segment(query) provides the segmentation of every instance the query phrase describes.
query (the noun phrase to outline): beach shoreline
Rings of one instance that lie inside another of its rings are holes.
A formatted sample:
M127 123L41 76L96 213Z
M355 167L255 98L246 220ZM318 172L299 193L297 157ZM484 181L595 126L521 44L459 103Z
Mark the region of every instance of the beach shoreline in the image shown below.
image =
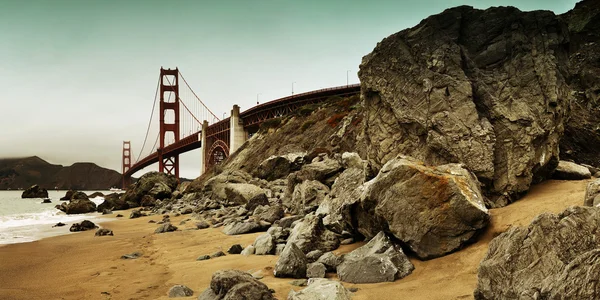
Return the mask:
M262 281L275 291L277 299L286 299L290 290L300 290L300 287L290 285L291 278L275 278L272 271L278 257L273 255L258 256L228 255L203 261L195 261L198 256L226 250L233 244L250 245L260 233L229 236L222 233L222 228L211 228L194 231L195 221L190 215L172 216L172 223L181 230L160 234L153 233L158 225L148 221L160 221L163 216L155 215L128 220L129 211L117 211L110 215L100 216L96 223L100 226L114 231L114 236L94 237L95 230L46 238L33 242L17 244L0 245L0 299L168 299L167 290L175 284L183 284L194 290L194 296L182 299L195 299L209 285L213 272L223 269L237 269L253 273L258 271L263 277ZM506 207L491 210L492 219L488 229L480 236L478 241L457 252L428 261L411 258L416 270L405 278L393 282L373 284L344 284L345 286L358 288L352 299L472 299L477 280L477 267L487 251L488 244L491 239L511 226L524 226L529 224L533 218L543 212L559 213L567 207L582 204L587 181L549 181L535 186L524 198ZM125 260L120 256L136 251L142 252L143 256L137 259ZM341 246L335 253L349 252L363 243ZM328 278L336 278L336 274L328 274ZM179 222L192 218L183 225ZM126 217L116 218L117 213Z

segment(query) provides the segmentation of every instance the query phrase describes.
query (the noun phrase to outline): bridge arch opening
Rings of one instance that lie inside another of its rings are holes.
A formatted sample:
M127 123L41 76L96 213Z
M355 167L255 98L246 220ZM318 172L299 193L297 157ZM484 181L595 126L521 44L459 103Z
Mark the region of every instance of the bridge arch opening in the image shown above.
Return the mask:
M208 155L208 166L211 167L219 164L223 161L228 158L229 154L229 149L228 145L224 142L220 140L218 140L214 142L209 150Z

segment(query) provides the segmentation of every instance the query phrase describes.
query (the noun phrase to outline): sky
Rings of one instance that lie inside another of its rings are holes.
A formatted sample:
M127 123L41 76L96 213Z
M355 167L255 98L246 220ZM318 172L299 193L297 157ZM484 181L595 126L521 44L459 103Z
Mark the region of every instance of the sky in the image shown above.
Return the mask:
M563 13L573 8L577 0L371 0L367 1L283 0L162 0L104 0L100 1L70 0L0 0L0 153L0 157L22 157L36 155L52 163L70 165L76 162L93 162L101 166L121 171L122 141L131 141L133 154L137 156L143 142L152 108L160 68L178 68L195 92L218 117L228 114L234 104L240 105L242 111L263 102L290 95L293 87L295 93L358 82L357 72L362 57L372 51L377 43L391 34L416 25L423 19L450 7L468 5L483 9L493 6L514 6L525 11L540 9ZM182 177L194 178L200 175L200 149L180 156L180 173ZM158 169L154 166L136 174Z

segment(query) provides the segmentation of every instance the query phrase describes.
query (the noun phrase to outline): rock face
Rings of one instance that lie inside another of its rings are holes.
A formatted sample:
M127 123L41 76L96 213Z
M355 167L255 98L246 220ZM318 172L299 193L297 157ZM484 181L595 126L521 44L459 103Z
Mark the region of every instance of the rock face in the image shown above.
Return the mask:
M41 188L37 185L33 185L27 189L22 193L21 198L46 198L48 197L48 193L46 189Z
M245 299L268 300L276 300L273 296L266 285L254 278L251 274L236 270L221 270L214 273L209 287L198 297L198 300L210 300L233 299Z
M591 178L591 173L588 168L571 162L565 161L559 161L558 165L552 175L552 177L556 179L569 180L580 180L587 179Z
M595 299L600 297L600 292L596 286L598 275L598 248L600 248L600 208L590 207L571 207L558 215L542 214L535 218L528 227L514 227L494 238L490 243L488 253L479 266L478 283L474 295L476 299Z
M296 292L292 290L289 294L287 299L290 300L351 300L351 294L341 283L327 279L321 278L314 278L309 281L307 288L300 291Z
M275 277L283 277L302 278L306 278L307 264L308 262L304 253L292 242L288 242L285 247L280 256L275 266L274 273Z
M172 193L177 187L177 180L174 176L165 174L160 172L148 172L138 179L138 180L126 193L121 196L121 200L129 205L129 207L135 207L139 206L144 195L149 195L158 200L170 197Z
M365 184L360 204L356 211L359 232L368 237L372 237L382 230L390 233L396 238L405 243L419 257L423 259L435 258L457 250L474 236L478 230L483 228L489 223L489 216L476 179L472 174L457 164L452 164L435 167L427 167L408 157L398 157L387 162L375 178Z
M365 245L345 255L342 262L337 268L337 274L341 281L353 283L366 283L391 282L409 275L414 269L413 265L408 259L400 247L393 245L384 232L380 232Z
M597 179L597 180L590 182L587 186L585 195L584 204L586 206L596 206L600 204L600 179Z
M558 163L559 143L570 108L570 90L566 83L564 66L568 64L568 51L569 35L567 25L550 11L522 12L512 7L498 7L482 10L462 5L427 18L418 25L389 36L379 43L372 52L364 57L359 72L365 117L365 136L369 161L379 167L399 154L409 155L432 165L461 162L480 179L495 206L504 206L527 191L532 182L546 177Z

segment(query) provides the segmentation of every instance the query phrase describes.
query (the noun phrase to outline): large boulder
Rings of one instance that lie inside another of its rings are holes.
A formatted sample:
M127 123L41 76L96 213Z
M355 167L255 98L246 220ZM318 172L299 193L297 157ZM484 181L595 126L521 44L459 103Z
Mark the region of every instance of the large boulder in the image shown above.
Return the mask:
M591 173L588 168L571 162L565 161L559 161L558 165L552 175L552 177L556 179L567 180L580 180L587 179L591 178Z
M475 299L597 299L600 295L596 284L598 276L598 255L597 250L600 246L600 208L590 207L571 207L557 215L546 213L537 216L528 227L513 227L490 241L488 252L479 267L477 288L474 293Z
M87 194L83 192L79 191L75 191L71 194L71 198L68 200L89 200L89 198Z
M251 274L236 270L221 270L214 273L209 287L198 297L198 300L222 300L245 299L268 300L275 300L268 287L263 283L254 278Z
M144 195L150 195L159 200L165 198L169 198L178 185L177 180L174 176L159 172L148 172L141 177L128 189L126 193L121 196L122 201L126 203L131 207L135 207L139 206Z
M231 223L224 227L223 232L224 233L228 235L236 235L254 232L259 231L262 229L261 225L255 222L251 221L236 221Z
M276 221L281 219L284 215L284 210L282 206L277 204L276 205L264 206L260 206L255 209L253 215L254 216L260 220L273 224Z
M409 260L400 247L393 244L385 234L384 232L380 232L365 245L345 255L341 264L337 268L337 274L341 281L353 283L366 283L391 282L409 275L414 269L413 265Z
M258 167L255 172L255 176L259 178L264 179L271 181L285 177L292 172L299 170L305 162L306 153L299 152L297 153L290 153L286 155L280 156L272 156L263 161Z
M316 180L306 180L301 183L296 185L292 194L292 198L290 204L290 209L292 213L299 214L306 214L316 210L317 208L330 191L329 187L322 183Z
M460 6L429 17L414 27L389 36L379 43L372 52L363 58L359 73L364 110L365 140L369 161L378 168L399 154L409 155L432 165L461 162L485 184L484 189L492 199L494 206L503 206L515 200L528 190L532 182L546 178L559 161L559 143L570 108L570 89L565 78L568 61L569 35L567 25L550 11L523 12L513 7L497 7L481 10L466 6Z
M364 190L356 214L358 231L367 237L372 237L384 230L403 242L421 259L435 258L457 250L472 238L477 232L488 224L489 216L476 178L459 164L452 164L435 167L427 167L408 157L398 157L387 162L375 178L364 184Z
M335 250L339 247L340 243L339 238L337 234L327 229L323 224L321 217L311 213L305 217L302 221L298 222L291 232L287 242L288 244L292 243L296 245L302 252L306 254L314 250L320 250L324 252Z
M68 202L64 202L56 206L56 208L68 214L78 214L94 212L96 211L96 204L90 200L86 199L75 199Z
M104 201L97 207L97 211L101 213L104 209L113 210L125 210L130 208L127 202L124 201L124 197L122 197L122 194L116 193L112 193L104 196Z
M600 179L596 179L595 181L589 182L586 188L586 191L584 199L584 206L598 206L600 203Z
M281 277L304 278L306 277L307 266L308 262L304 253L293 242L288 242L280 255L276 263L274 271L274 277Z
M252 184L238 183L227 183L224 187L224 191L226 196L226 200L230 203L238 205L243 205L247 204L249 200L255 197L260 197L259 194L264 194L264 190L257 186Z
M21 198L48 198L48 193L46 189L40 188L38 185L34 185L28 188L22 193Z
M292 289L288 295L287 300L350 300L352 295L340 282L322 278L314 278L309 280L307 287L297 292Z
M72 224L69 230L69 231L74 232L85 231L95 229L99 227L94 224L94 223L88 220L84 220L81 222Z
M364 168L358 168L352 167L343 171L335 181L330 192L321 203L316 212L319 215L323 215L323 222L326 227L338 233L342 233L343 230L350 231L354 230L351 209L360 199L362 191L362 186L366 180L366 174Z

